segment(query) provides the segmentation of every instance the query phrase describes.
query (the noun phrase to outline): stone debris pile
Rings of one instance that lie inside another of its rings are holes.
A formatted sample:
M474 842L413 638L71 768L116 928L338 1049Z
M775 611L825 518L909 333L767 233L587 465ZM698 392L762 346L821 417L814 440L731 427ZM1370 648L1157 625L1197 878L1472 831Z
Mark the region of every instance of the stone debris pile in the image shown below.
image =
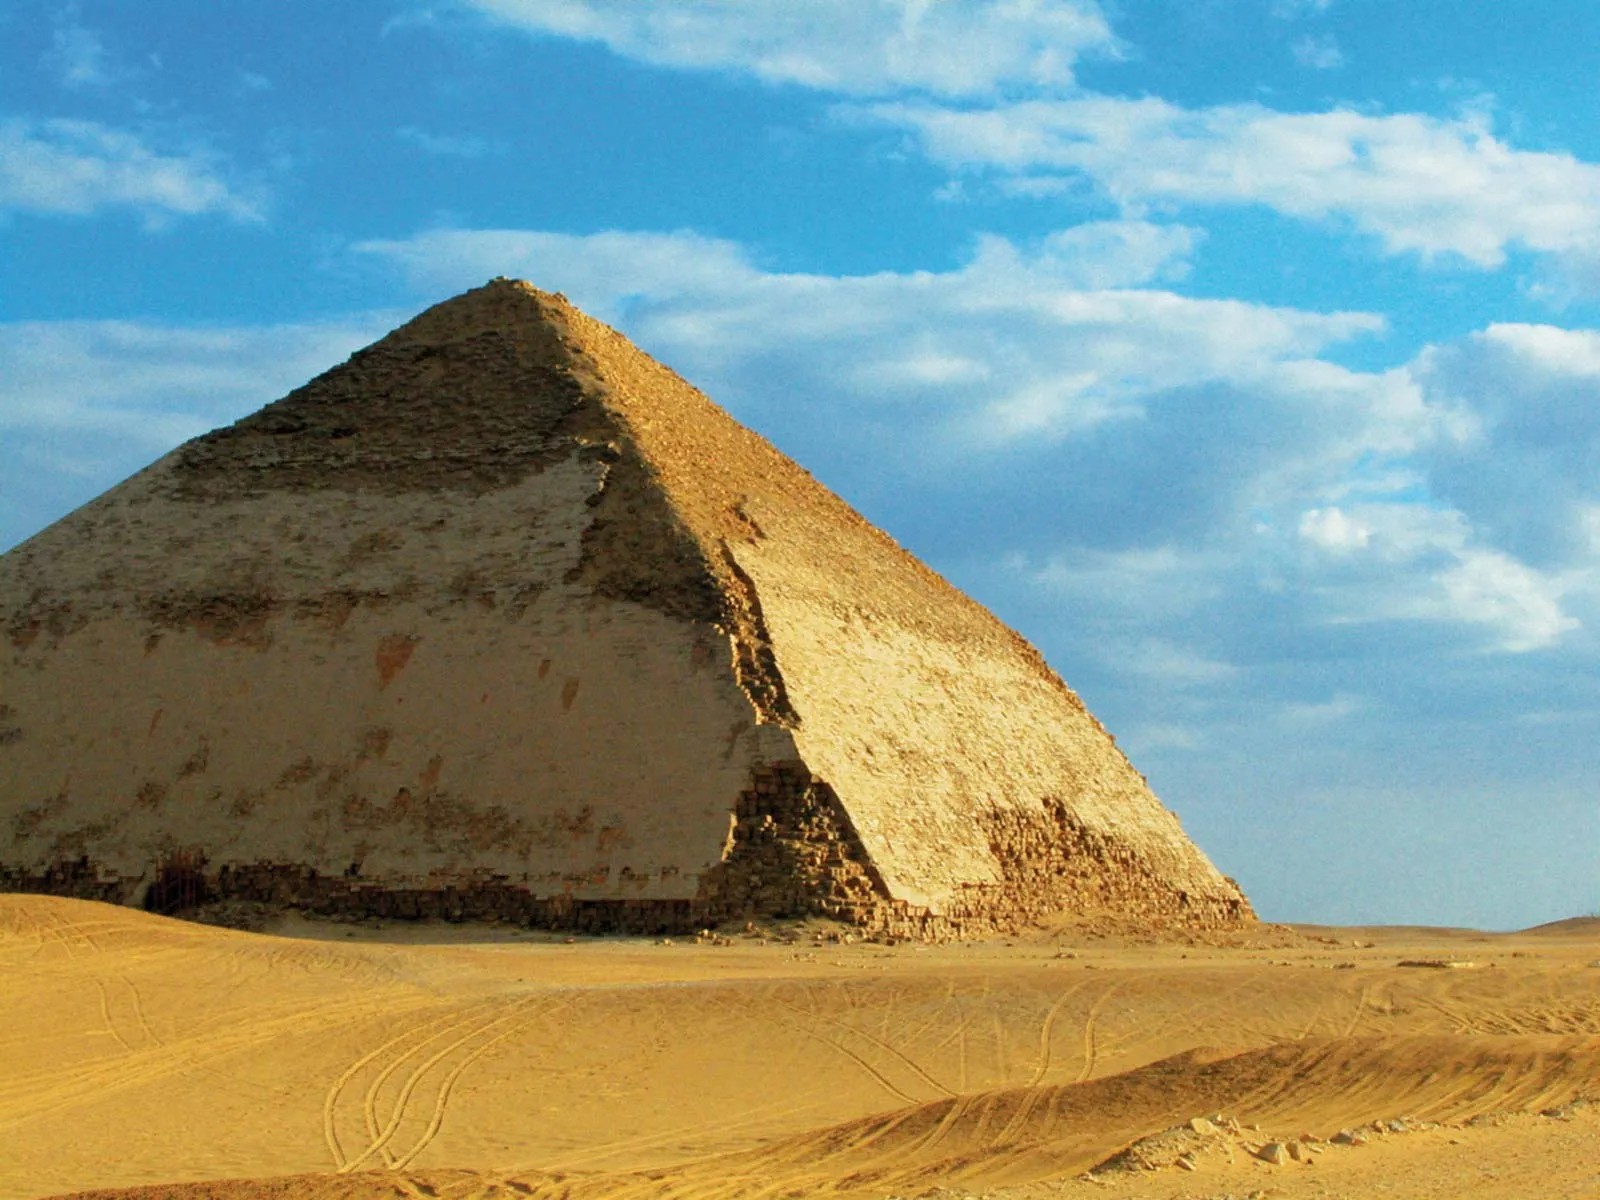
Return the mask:
M1327 1154L1364 1147L1376 1139L1485 1125L1499 1125L1511 1120L1535 1117L1533 1113L1493 1112L1450 1124L1405 1117L1386 1118L1342 1129L1325 1138L1306 1132L1291 1138L1269 1136L1259 1127L1222 1114L1199 1115L1182 1124L1138 1140L1079 1177L1085 1182L1105 1182L1119 1174L1173 1170L1201 1174L1209 1165L1253 1162L1272 1168L1310 1167ZM1596 1101L1583 1096L1562 1105L1539 1110L1537 1118L1570 1121L1578 1110L1594 1107Z

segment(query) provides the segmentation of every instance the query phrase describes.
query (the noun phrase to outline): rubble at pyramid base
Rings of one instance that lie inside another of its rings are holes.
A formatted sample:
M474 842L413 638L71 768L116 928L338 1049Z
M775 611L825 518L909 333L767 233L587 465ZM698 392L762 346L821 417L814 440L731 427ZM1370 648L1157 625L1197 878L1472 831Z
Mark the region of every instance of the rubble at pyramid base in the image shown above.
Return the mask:
M992 835L1013 876L998 885L970 885L941 912L891 897L828 785L798 762L760 768L739 800L729 855L703 878L693 898L598 898L573 894L609 882L591 878L552 880L543 888L482 871L412 882L363 878L358 870L330 874L302 864L263 862L210 864L198 850L176 852L133 879L100 869L86 856L32 872L0 867L0 890L53 894L140 906L177 916L217 901L242 901L342 920L440 920L454 922L496 922L583 934L678 935L766 920L815 917L844 922L871 936L932 941L1010 932L1057 913L1196 929L1229 927L1254 920L1248 904L1177 892L1133 856L1081 826L1061 804L1044 819L996 822Z

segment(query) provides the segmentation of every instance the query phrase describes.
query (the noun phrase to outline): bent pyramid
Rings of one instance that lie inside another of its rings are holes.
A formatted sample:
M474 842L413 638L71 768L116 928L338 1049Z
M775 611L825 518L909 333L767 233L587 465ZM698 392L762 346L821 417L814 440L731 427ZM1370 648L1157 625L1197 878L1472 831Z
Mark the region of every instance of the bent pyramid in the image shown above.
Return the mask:
M435 307L279 402L192 441L0 558L0 883L163 907L220 897L281 901L331 913L500 917L581 929L672 930L754 915L824 913L893 933L940 936L1000 928L1057 910L1211 924L1251 918L1246 899L1187 838L1099 724L1031 647L677 376L557 296L503 278Z

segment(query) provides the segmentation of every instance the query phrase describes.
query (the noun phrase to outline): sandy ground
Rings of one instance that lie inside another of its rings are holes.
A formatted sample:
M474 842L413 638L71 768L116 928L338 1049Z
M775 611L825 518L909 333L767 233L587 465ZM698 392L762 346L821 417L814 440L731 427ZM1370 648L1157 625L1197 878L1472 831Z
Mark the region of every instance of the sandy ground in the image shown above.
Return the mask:
M1228 1197L1600 1198L1600 921L1578 921L1507 936L1448 930L1266 927L1225 944L1153 944L1079 928L984 944L924 946L732 937L731 944L563 939L513 930L280 923L270 935L221 930L86 902L0 894L0 1197L36 1197L106 1188L144 1197L537 1197L1042 1196L1223 1200Z

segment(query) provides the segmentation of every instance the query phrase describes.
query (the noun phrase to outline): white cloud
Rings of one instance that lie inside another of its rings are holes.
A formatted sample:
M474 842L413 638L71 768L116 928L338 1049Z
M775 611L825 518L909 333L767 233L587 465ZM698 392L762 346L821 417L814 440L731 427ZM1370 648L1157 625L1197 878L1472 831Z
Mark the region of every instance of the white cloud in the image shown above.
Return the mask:
M1024 246L993 236L981 237L969 262L956 270L838 277L763 272L733 244L693 235L610 233L581 236L514 230L439 230L402 240L360 243L356 252L396 264L427 289L458 290L496 274L522 274L613 323L625 323L633 335L711 385L752 370L778 367L792 387L875 408L895 402L913 402L928 415L930 434L998 444L1026 437L1056 437L1140 414L1142 397L1154 391L1208 381L1257 379L1333 343L1381 329L1381 321L1364 313L1321 314L1228 301L1194 300L1166 291L1125 286L1183 271L1195 238L1189 229L1108 222L1066 230ZM1310 392L1328 399L1333 389L1313 387Z
M1478 334L1421 353L1411 370L1434 407L1455 413L1454 434L1431 446L1426 464L1435 493L1462 512L1496 546L1543 569L1563 569L1586 554L1591 543L1586 513L1600 501L1600 332L1524 324L1495 324Z
M1553 326L1515 323L1497 323L1489 326L1480 337L1483 342L1503 349L1520 359L1525 366L1533 366L1552 375L1585 378L1592 382L1600 379L1600 330L1571 330Z
M1513 653L1545 648L1579 627L1579 622L1563 610L1561 583L1496 550L1471 550L1437 578L1442 595L1420 597L1416 602L1417 615L1478 622L1500 630L1500 648Z
M1412 503L1363 504L1348 512L1336 507L1310 510L1303 515L1297 530L1303 541L1336 558L1340 566L1308 571L1302 578L1320 590L1327 619L1338 621L1430 621L1482 627L1494 648L1513 653L1546 648L1580 627L1580 621L1565 610L1563 601L1571 586L1562 574L1538 570L1487 543L1463 513L1437 504Z
M1192 649L1161 638L1143 638L1117 650L1116 659L1120 667L1168 687L1188 687L1215 685L1234 679L1239 673L1238 668L1232 664L1214 659Z
M6 363L4 395L0 397L0 436L8 450L0 481L0 551L189 438L238 418L298 386L400 322L396 314L364 314L326 323L244 327L195 328L126 321L37 321L0 324L0 362Z
M1135 627L1152 628L1185 623L1192 614L1223 595L1222 577L1226 564L1214 551L1194 545L1180 547L1169 543L1150 547L1107 549L1082 547L1054 552L1037 564L1018 554L1007 559L1006 569L1062 598L1085 604L1107 597L1118 597L1116 612L1126 614Z
M1162 750L1171 750L1187 752L1201 750L1206 746L1208 739L1199 728L1177 724L1148 723L1135 726L1125 732L1119 739L1124 746L1136 749L1133 755L1135 761L1143 761L1144 754Z
M1432 457L1476 425L1417 367L1370 375L1317 359L1335 341L1379 327L1371 318L1188 299L1156 288L1092 288L1099 253L1115 277L1130 244L1167 243L1181 261L1182 237L1064 233L1027 246L986 238L965 265L948 272L834 277L763 272L734 244L691 235L445 230L355 248L398 267L429 290L454 291L497 273L524 274L617 325L744 417L797 449L811 438L818 454L851 457L842 447L892 437L897 451L857 480L836 473L835 485L941 493L933 508L985 507L1003 540L985 535L990 554L1013 553L1009 576L1078 609L1112 606L1100 644L1119 664L1198 689L1224 685L1233 654L1193 642L1191 622L1247 643L1250 604L1286 605L1293 622L1427 623L1456 629L1470 643L1510 652L1551 645L1576 629L1567 573L1530 563L1496 541L1496 529L1426 490ZM1546 359L1569 366L1587 364L1588 342L1498 327L1484 341L1542 345ZM1142 250L1130 275L1150 273Z
M1337 506L1307 510L1302 516L1297 529L1301 537L1323 548L1336 551L1346 551L1364 548L1372 538L1372 529L1349 516Z
M1299 725L1321 725L1338 723L1362 711L1367 706L1362 698L1348 693L1338 692L1326 700L1291 702L1283 707L1283 717L1289 723Z
M1024 254L1061 283L1088 290L1102 290L1181 280L1189 275L1192 257L1203 238L1202 232L1184 225L1129 221L1100 221L1081 224L1049 234L1034 247L1022 251L999 239L985 239L983 253L1014 267Z
M324 324L229 328L196 328L127 321L37 321L0 324L0 358L7 363L7 389L0 415L0 428L16 435L49 431L100 434L137 440L145 447L164 447L246 413L326 369L396 323L389 313Z
M1028 176L1010 176L997 181L997 190L1004 195L1032 199L1048 199L1070 194L1076 188L1073 179L1060 176L1044 175ZM963 179L954 178L946 186L963 184Z
M140 135L89 121L59 119L36 121L13 118L0 119L0 209L83 216L108 208L131 208L154 222L173 215L219 214L238 220L257 220L262 215L259 201L224 180L213 157L199 151L166 152L153 148Z
M1333 507L1309 510L1303 515L1297 531L1303 540L1320 550L1346 556L1365 550L1369 560L1389 566L1427 558L1436 563L1450 561L1467 549L1473 535L1470 525L1459 511L1429 503L1388 499L1352 505L1348 508Z
M1335 38L1330 34L1308 35L1297 40L1291 48L1294 59L1301 65L1314 70L1333 70L1344 65L1345 59Z
M983 173L998 192L1046 200L1094 186L1134 219L1174 206L1262 205L1288 217L1353 230L1374 239L1385 253L1457 260L1486 269L1500 267L1511 250L1532 251L1540 263L1525 285L1529 294L1559 308L1600 291L1600 166L1563 152L1521 150L1497 136L1483 100L1449 118L1406 112L1382 115L1343 106L1322 112L1282 112L1254 102L1188 109L1157 97L1133 99L1076 90L1072 67L1084 55L1122 53L1099 0L811 0L805 5L753 4L732 0L453 0L454 6L537 36L596 42L637 61L676 68L728 71L859 99L837 106L838 117L907 129L928 157L959 172ZM1311 30L1286 44L1298 63L1330 71L1346 61L1333 33ZM1284 22L1325 15L1331 0L1277 0L1270 12ZM937 188L936 199L957 204L975 197L967 179L955 178ZM435 10L413 11L412 23L437 23Z
M755 285L761 276L736 244L688 232L670 233L608 232L584 236L515 229L438 230L403 239L376 239L355 244L354 252L398 267L417 287L449 293L476 285L495 275L520 274L547 290L566 291L588 311L604 320L620 320L631 297L691 294L716 298Z
M1333 0L1274 0L1271 10L1272 15L1281 20L1293 20L1308 16L1318 15L1327 11L1332 5Z
M1569 254L1546 257L1538 262L1534 277L1526 282L1525 290L1529 298L1540 302L1553 311L1560 312L1573 305L1600 295L1600 252L1575 251Z
M745 0L673 0L668 4L637 0L461 0L465 4L504 24L547 36L599 42L618 54L664 67L734 71L774 84L790 84L846 94L877 95L913 90L949 95L974 95L1012 87L1066 87L1072 83L1074 62L1086 53L1114 53L1116 42L1096 0L808 0L806 4L750 3Z
M470 135L443 135L433 134L414 126L405 126L396 130L396 137L431 155L443 157L468 158L481 158L505 153L507 149L505 143Z
M72 89L107 86L114 78L104 44L99 34L85 27L70 13L58 22L53 32L51 49L45 56L45 65L56 72L63 86Z
M1497 138L1481 115L1444 119L1417 114L1369 115L1342 108L1319 113L1283 113L1252 103L1189 110L1156 98L1126 99L1092 95L1069 99L1033 100L987 108L952 108L925 102L888 102L850 111L911 130L927 154L952 169L996 171L1025 179L1053 173L1089 179L1133 214L1152 204L1263 205L1296 219L1345 221L1378 239L1389 253L1457 256L1484 268L1501 265L1508 248L1600 259L1600 167L1567 154L1517 150Z

